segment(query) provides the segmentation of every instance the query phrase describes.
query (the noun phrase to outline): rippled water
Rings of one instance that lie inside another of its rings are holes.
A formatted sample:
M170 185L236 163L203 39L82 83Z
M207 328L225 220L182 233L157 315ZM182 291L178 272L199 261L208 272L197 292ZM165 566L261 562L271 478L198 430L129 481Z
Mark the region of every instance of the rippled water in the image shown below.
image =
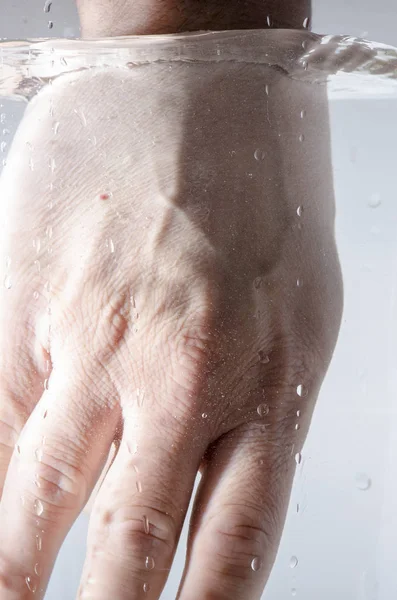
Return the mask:
M321 35L299 30L251 30L249 31L199 32L171 35L119 37L91 41L72 39L37 39L18 41L4 41L0 43L0 96L23 100L31 98L38 90L51 80L63 74L86 69L113 67L127 69L152 62L216 62L229 61L270 65L282 71L291 78L321 85L328 84L329 98L362 97L395 97L397 93L397 48L384 44L350 36L334 35Z

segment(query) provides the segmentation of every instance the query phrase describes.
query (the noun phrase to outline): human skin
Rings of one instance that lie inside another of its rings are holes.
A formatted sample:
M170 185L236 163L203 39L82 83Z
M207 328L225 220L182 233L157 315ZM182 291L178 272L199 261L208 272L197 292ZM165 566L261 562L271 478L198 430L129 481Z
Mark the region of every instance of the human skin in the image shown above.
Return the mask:
M304 444L315 403L335 347L342 311L342 281L334 237L335 212L325 87L301 83L264 64L175 62L74 73L60 77L31 101L15 137L0 184L1 254L0 280L12 282L0 291L0 437L0 483L4 486L0 506L0 600L42 598L55 559L65 535L84 506L106 464L105 475L95 499L90 520L87 555L78 597L99 600L158 599L167 577L198 470L202 476L191 520L186 565L178 595L178 600L259 600L272 567L282 532L298 453ZM86 1L82 35L104 35L95 29L95 3ZM306 32L284 31L279 35L298 56ZM130 28L122 34L136 34L136 13L122 13ZM147 22L141 33L162 33ZM107 460L113 442L116 452L111 464ZM117 24L118 10L109 21Z

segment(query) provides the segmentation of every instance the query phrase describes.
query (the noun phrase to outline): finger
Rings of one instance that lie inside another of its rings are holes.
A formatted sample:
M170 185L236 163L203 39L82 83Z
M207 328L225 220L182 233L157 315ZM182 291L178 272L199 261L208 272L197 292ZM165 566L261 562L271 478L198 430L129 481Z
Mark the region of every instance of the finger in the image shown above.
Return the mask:
M18 448L13 454L6 478L0 509L0 596L2 600L30 598L34 593L36 598L42 598L59 549L69 529L86 502L106 459L119 416L111 401L115 398L110 387L98 377L96 384L84 385L69 371L65 357L62 368L53 370L48 386L28 421L18 442ZM106 390L106 396L100 393L99 389Z
M144 597L151 600L159 598L169 572L192 491L199 464L204 450L203 440L194 442L189 435L165 425L168 420L164 417L151 423L150 416L146 420L140 419L133 433L133 421L127 418L124 423L124 436L116 458L96 498L90 520L87 556L78 597L97 600L113 598L124 600Z
M205 598L215 598L219 600L259 600L271 569L276 555L286 513L294 469L294 461L291 455L291 447L284 446L279 436L264 433L261 425L251 424L223 436L216 444L205 466L193 510L189 536L187 560L178 596L178 600L201 600Z

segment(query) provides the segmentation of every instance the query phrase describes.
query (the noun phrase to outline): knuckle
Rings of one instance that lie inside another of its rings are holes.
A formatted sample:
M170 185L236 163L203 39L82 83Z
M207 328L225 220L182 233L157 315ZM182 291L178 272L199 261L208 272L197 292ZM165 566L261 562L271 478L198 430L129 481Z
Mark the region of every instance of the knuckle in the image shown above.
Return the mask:
M167 556L172 556L176 546L178 535L178 528L175 517L168 510L165 506L154 507L154 503L146 503L146 506L124 506L113 512L109 511L105 513L103 521L107 527L106 538L106 543L108 550L118 556L125 556L129 558L141 559L142 566L145 556L156 558Z

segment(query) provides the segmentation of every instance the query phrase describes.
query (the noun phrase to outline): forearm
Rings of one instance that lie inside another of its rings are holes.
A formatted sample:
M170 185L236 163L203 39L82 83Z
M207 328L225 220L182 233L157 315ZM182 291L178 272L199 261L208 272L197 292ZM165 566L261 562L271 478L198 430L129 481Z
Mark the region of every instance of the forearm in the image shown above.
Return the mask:
M140 0L77 0L83 37L97 37L148 34L164 34L188 31L212 30L253 29L264 29L269 27L301 29L310 27L311 13L311 0Z

